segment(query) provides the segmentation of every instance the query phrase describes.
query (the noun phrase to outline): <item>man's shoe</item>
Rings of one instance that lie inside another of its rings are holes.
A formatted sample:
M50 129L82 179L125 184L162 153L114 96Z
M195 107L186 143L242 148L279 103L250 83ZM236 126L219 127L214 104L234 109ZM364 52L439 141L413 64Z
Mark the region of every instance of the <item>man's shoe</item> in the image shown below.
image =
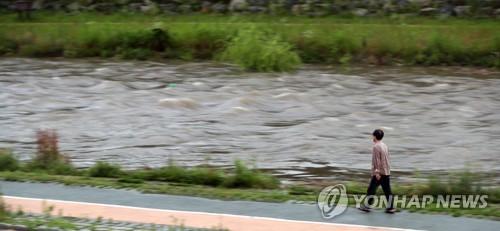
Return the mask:
M371 208L363 206L359 207L358 208L358 209L364 212L368 212L367 213L371 211Z
M392 208L393 209L387 209L386 208L385 213L391 214L393 214L397 211L396 210Z

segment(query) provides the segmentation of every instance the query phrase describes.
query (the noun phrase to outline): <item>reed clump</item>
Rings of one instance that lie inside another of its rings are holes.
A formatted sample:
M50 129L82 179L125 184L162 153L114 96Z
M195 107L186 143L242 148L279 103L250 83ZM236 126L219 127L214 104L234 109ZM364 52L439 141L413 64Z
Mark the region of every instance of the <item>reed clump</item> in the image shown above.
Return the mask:
M24 168L33 171L45 171L53 174L64 175L77 175L78 171L71 164L68 156L60 152L58 146L58 137L57 133L53 130L37 130L36 134L37 142L37 151L35 157L32 161L28 162Z

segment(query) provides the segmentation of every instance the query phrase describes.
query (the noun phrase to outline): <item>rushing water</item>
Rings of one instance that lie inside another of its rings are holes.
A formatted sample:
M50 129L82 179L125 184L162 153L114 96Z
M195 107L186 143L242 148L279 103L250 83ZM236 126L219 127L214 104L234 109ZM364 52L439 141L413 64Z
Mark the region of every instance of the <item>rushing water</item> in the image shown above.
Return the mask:
M36 149L35 130L40 129L56 129L59 135L60 150L68 155L76 166L87 167L98 161L109 161L130 168L154 167L165 166L169 158L182 165L194 166L206 163L218 166L230 166L236 157L255 164L260 168L273 170L278 175L316 179L331 179L351 175L366 175L370 168L372 142L370 132L380 127L386 131L385 142L389 145L392 170L399 176L411 174L417 169L422 172L448 172L468 168L487 173L498 181L500 170L500 74L491 70L448 68L363 67L346 70L340 67L308 66L295 73L275 74L245 73L228 64L194 63L117 62L107 60L53 60L0 58L0 148L13 148L16 155L23 159L32 159Z

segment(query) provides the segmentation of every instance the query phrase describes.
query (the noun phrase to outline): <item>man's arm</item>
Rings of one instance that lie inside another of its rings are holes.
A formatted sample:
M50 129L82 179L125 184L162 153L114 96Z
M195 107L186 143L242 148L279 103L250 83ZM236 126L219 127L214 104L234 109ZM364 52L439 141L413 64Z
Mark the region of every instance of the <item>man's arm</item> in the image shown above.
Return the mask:
M380 180L380 170L382 166L381 166L383 161L381 161L382 156L379 148L375 146L374 148L373 146L373 157L374 173L377 180Z

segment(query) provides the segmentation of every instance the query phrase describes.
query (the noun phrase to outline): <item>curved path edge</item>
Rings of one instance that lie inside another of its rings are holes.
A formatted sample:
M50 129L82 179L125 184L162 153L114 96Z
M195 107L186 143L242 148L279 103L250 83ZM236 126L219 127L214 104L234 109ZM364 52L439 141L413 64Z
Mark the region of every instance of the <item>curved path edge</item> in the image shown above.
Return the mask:
M164 225L182 225L187 227L204 228L221 228L228 229L232 231L280 231L284 230L291 231L324 231L328 230L349 231L372 231L376 230L381 231L385 230L390 231L400 231L409 229L403 229L383 227L377 227L358 225L340 224L290 220L283 219L249 216L225 214L184 211L157 209L116 205L56 200L8 196L2 196L3 201L8 207L14 211L21 209L25 212L37 214L42 214L50 207L54 208L54 212L63 216L93 219L99 218L112 220Z

